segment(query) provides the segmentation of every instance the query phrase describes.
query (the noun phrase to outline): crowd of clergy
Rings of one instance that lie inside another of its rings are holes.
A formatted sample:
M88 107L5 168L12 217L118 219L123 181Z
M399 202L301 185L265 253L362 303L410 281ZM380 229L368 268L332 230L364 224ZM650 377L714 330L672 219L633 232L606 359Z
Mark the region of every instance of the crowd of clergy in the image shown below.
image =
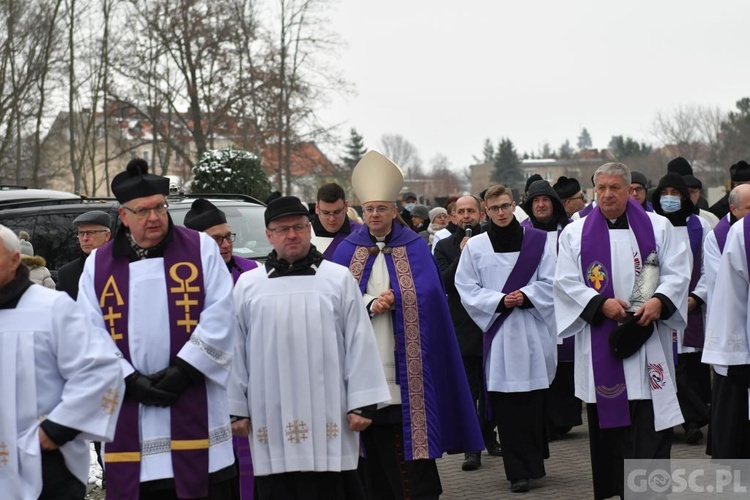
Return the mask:
M706 443L706 453L716 459L750 458L750 316L750 166L742 160L730 168L732 190L710 209L702 195L702 185L685 158L675 158L655 182L619 162L604 163L591 178L594 199L590 204L578 180L561 176L553 185L536 175L529 178L520 200L503 184L490 185L481 194L450 198L444 208L421 205L415 193L403 193L404 173L388 157L370 150L352 170L351 186L362 208L361 216L348 205L345 189L334 183L319 187L314 217L296 196L278 196L265 206L265 234L274 250L260 263L233 254L234 234L223 212L205 198L195 199L182 227L173 224L168 209L169 179L149 173L146 161L135 159L111 181L121 223L113 235L109 214L92 210L74 220L82 255L59 270L57 291L35 284L21 256L27 242L0 224L0 491L9 499L83 499L87 491L89 441L94 441L105 471L107 499L438 499L443 492L436 461L447 453L463 453L463 471L481 468L483 452L502 457L506 481L497 477L498 489L521 493L540 487L551 440L583 424L584 405L589 435L594 499L624 497L624 459L670 459L674 427L681 426L687 443Z

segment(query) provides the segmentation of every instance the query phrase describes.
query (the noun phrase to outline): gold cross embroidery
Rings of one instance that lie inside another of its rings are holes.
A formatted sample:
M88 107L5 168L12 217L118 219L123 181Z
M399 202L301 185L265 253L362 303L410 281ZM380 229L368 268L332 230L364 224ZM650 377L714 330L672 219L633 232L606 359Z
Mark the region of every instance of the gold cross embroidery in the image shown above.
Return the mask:
M287 440L291 443L298 444L302 442L306 441L308 433L308 427L304 421L295 420L287 424L286 429Z
M119 340L123 338L123 334L115 332L115 320L122 317L122 313L115 313L112 306L108 306L108 313L102 318L109 323L109 328L111 336L113 341Z
M4 467L8 463L8 459L9 453L7 447L7 446L4 442L0 444L0 468Z
M594 285L595 290L599 290L602 286L602 282L607 278L604 274L600 272L600 265L595 265L589 274L589 279Z
M198 305L198 301L193 299L191 300L188 294L184 292L183 299L175 301L175 305L184 307L185 316L184 319L178 320L177 323L178 326L185 326L188 333L190 333L193 327L198 325L198 321L194 319L191 319L190 312L190 307Z
M101 398L102 402L101 406L107 414L112 415L115 411L119 403L119 394L117 390L110 388L105 393Z

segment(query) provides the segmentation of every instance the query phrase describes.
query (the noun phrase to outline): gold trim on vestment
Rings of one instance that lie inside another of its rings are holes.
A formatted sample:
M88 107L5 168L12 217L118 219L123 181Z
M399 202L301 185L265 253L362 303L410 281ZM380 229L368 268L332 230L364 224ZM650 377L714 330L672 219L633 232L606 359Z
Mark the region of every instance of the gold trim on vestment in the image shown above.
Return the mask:
M186 450L209 449L209 439L198 439L196 440L171 440L171 450Z
M360 282L364 271L365 264L369 256L369 251L367 247L358 246L355 251L350 262L349 267L350 271L358 283Z
M401 295L401 299L404 322L404 340L408 383L407 383L411 424L412 446L413 459L429 459L428 433L427 428L423 373L421 338L419 322L419 310L415 286L405 246L393 247L392 256Z
M105 463L128 462L141 462L141 452L105 452Z

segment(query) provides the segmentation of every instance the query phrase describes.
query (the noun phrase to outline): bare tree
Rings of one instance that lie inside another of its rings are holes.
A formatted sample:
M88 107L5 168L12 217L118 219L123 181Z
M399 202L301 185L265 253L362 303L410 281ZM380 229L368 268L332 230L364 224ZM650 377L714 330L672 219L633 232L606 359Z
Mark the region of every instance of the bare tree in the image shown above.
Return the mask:
M416 148L412 143L399 134L384 134L381 138L379 143L383 154L389 158L403 169L408 176L411 177L422 174L422 163Z
M692 163L699 161L708 162L711 156L711 149L718 144L720 128L720 124L724 115L718 108L690 105L685 106L679 106L670 112L658 111L652 125L652 134L662 145L670 147L675 156L682 156Z

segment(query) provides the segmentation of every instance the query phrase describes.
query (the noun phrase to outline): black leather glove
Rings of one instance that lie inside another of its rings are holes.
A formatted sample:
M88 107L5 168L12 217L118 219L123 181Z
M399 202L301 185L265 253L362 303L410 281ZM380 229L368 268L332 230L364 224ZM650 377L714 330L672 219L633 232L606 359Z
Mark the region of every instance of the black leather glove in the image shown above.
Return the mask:
M150 376L155 388L169 392L179 397L189 387L203 380L203 374L188 363L179 358L175 358L175 364Z
M179 395L167 391L156 387L150 377L145 376L139 372L136 371L125 378L126 391L126 395L145 405L149 406L168 407L175 403Z
M750 387L750 365L733 365L728 367L727 376L733 383L741 387L746 389Z

